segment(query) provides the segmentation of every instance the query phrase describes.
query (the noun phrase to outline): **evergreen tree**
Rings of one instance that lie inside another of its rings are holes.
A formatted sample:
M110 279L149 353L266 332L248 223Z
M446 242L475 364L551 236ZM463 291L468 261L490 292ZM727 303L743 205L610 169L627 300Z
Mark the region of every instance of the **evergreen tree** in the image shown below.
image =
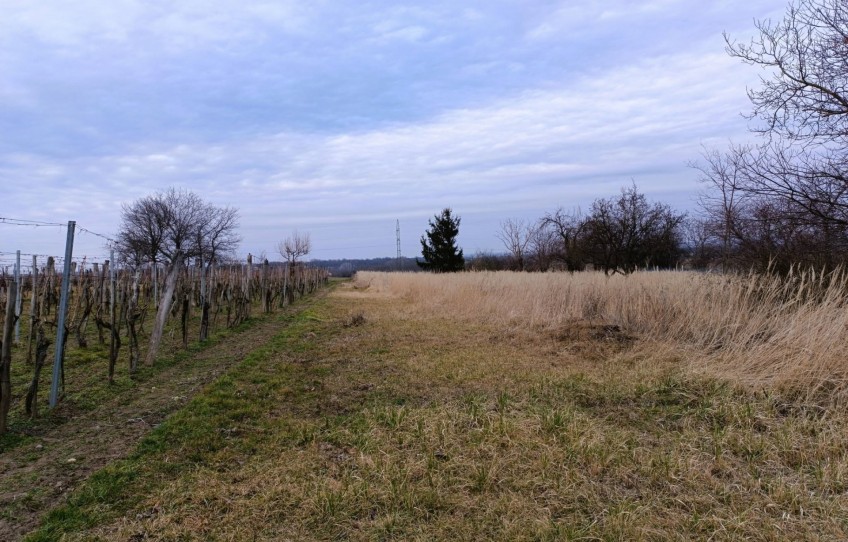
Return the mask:
M429 230L421 237L422 253L424 261L417 261L418 265L423 269L435 272L454 272L463 270L465 263L462 249L455 246L461 220L459 216L453 217L451 208L445 208L440 215L435 215L433 220L429 221Z

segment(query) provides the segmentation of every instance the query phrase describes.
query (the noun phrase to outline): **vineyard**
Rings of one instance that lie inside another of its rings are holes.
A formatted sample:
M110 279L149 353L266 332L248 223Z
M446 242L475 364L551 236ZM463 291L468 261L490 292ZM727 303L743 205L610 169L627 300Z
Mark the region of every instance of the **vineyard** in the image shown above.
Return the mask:
M65 317L61 318L62 273L57 270L56 258L49 257L42 265L34 255L31 269L10 273L5 268L0 275L0 305L5 309L0 324L3 330L2 392L0 396L0 435L9 428L22 427L49 406L55 406L83 389L72 389L67 373L74 370L74 382L79 388L112 384L118 379L131 378L144 364L152 317L162 299L164 275L160 266L123 267L109 262L89 263L84 259L70 263ZM186 267L180 273L170 307L165 335L171 349L188 349L192 344L202 343L219 330L230 329L246 321L253 311L271 313L316 290L328 280L327 271L300 265L271 265L267 260L255 266L250 255L245 263ZM52 364L53 372L44 369Z

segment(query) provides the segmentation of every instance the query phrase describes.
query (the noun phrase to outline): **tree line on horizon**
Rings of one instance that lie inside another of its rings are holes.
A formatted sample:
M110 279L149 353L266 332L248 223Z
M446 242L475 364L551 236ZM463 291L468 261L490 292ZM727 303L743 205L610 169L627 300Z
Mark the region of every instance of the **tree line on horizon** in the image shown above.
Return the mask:
M497 235L506 249L506 254L500 258L492 254L479 254L468 263L470 269L509 269L523 271L543 271L554 270L577 271L596 269L609 274L628 274L640 268L669 268L679 266L687 255L686 244L687 223L686 215L661 202L651 202L634 184L623 188L618 196L596 199L586 214L577 209L570 211L560 208L543 216L535 222L513 219L504 220Z

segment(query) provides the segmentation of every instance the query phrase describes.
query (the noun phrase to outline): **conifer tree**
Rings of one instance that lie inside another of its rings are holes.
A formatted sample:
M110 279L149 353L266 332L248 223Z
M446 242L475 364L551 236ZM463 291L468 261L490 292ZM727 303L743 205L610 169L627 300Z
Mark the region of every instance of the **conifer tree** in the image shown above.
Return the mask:
M463 270L465 263L462 249L458 248L456 244L456 239L459 232L459 227L461 219L459 216L453 217L451 208L445 208L440 215L435 215L433 220L429 221L429 228L421 238L423 261L417 261L418 265L423 269L435 272L454 272Z

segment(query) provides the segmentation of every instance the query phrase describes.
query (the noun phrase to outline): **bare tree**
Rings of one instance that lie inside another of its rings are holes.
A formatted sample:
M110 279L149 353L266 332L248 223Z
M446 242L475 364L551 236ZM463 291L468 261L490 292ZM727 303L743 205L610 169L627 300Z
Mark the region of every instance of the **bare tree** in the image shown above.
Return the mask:
M467 269L474 271L501 271L508 268L507 258L503 255L499 255L492 252L479 251L467 261Z
M733 220L727 213L724 234L725 241L733 227L756 224L765 217L785 225L785 232L797 232L785 238L805 241L780 244L783 251L792 246L811 261L833 262L831 256L814 242L816 235L832 244L844 245L848 223L848 4L843 0L799 0L790 4L783 19L776 23L769 20L756 22L758 35L748 43L739 43L726 36L727 52L744 62L765 69L759 87L747 91L753 106L750 119L758 122L750 128L763 136L763 142L757 146L732 147L723 159L715 155L706 158L705 178L713 184L713 203L730 193L734 195L731 207L723 202L726 212L746 199L742 207L747 209L746 221ZM739 230L735 236L739 239L770 238ZM723 174L732 170L733 182L725 182Z
M788 205L788 209L796 213L796 219L809 218L813 221L820 220L843 226L848 225L848 169L844 160L848 159L848 153L842 159L835 152L821 153L812 152L806 148L772 142L755 148L745 149L732 149L742 173L739 190L754 197L783 200Z
M699 269L703 269L708 268L713 265L718 261L722 261L722 254L720 244L716 242L712 221L707 217L696 216L685 221L683 225L683 233L687 249L689 262L692 267Z
M848 136L848 7L844 0L800 0L790 3L783 19L777 22L762 20L755 22L758 35L747 43L740 43L725 35L727 53L751 65L764 68L768 75L760 77L760 87L749 89L748 94L754 108L750 117L764 122L753 130L771 136L777 135L793 140L802 140L819 143L843 140Z
M154 361L176 289L178 276L189 258L202 258L206 261L212 261L221 254L235 248L239 240L235 233L238 216L237 210L230 208L219 208L205 202L192 192L172 188L167 191L143 198L123 207L121 228L117 240L117 246L125 262L137 265L147 262L163 262L166 266L165 288L157 313L150 339L150 345L145 362L148 366Z
M832 268L844 263L848 240L848 183L840 179L839 164L825 165L819 155L808 153L804 148L778 147L772 142L761 146L732 146L727 152L707 151L703 154L704 162L693 165L700 171L706 190L699 200L706 224L720 248L722 269L733 266L775 271L788 271L793 263Z
M560 252L558 236L551 227L545 225L543 219L535 227L531 236L528 257L531 262L532 269L539 271L546 271L550 269L555 259Z
M723 153L717 150L704 148L702 152L703 162L695 162L688 164L700 172L699 181L707 185L707 190L699 196L699 204L706 218L698 226L698 235L702 254L706 253L705 249L710 237L717 238L721 247L721 264L723 272L727 270L732 249L736 219L743 205L745 194L740 192L742 178L741 165L741 155L748 149L744 147L732 147L731 152Z
M558 257L564 264L568 271L575 271L582 270L585 266L580 240L585 228L585 221L580 210L576 209L570 212L566 211L561 207L553 213L548 214L540 220L542 228L552 230L559 239L559 252Z
M278 251L286 260L291 265L296 264L299 259L308 255L311 250L311 241L309 233L301 234L295 229L293 233L278 244Z
M649 204L644 194L639 193L635 185L622 189L621 196L595 200L591 213L584 222L578 242L588 261L602 269L608 274L620 272L626 274L634 271L641 266L669 267L675 265L681 254L682 226L686 215L674 212L669 206L661 203Z
M501 222L501 228L497 235L506 249L511 255L516 267L520 271L524 271L527 257L527 253L536 228L534 224L518 219L509 219Z
M198 257L205 266L218 262L222 259L232 257L241 240L240 236L235 233L239 223L239 215L238 210L232 207L217 207L207 203L200 219L195 228L196 246L198 250Z
M200 340L204 341L208 338L209 320L209 304L207 292L207 275L211 266L221 260L232 256L240 241L240 237L236 235L235 231L238 225L238 211L231 207L216 207L209 205L204 214L203 219L195 228L195 241L199 251L197 257L200 270L200 291L201 313Z

